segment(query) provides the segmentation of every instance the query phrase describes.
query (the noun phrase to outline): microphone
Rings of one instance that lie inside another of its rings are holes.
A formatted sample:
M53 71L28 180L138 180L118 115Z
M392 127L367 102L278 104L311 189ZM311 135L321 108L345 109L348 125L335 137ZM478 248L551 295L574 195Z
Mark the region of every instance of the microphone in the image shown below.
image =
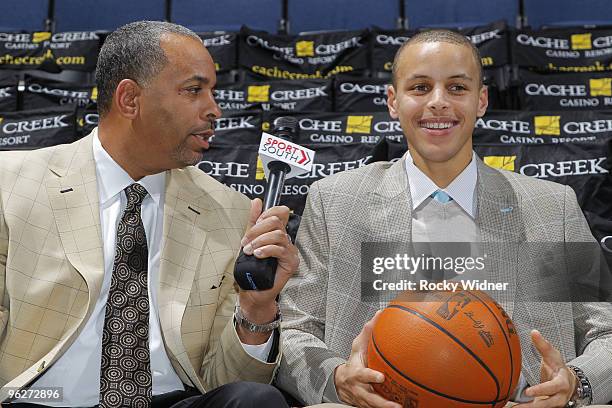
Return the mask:
M274 159L267 164L269 174L266 174L267 182L263 204L263 211L278 205L286 176L291 170L290 165L283 161ZM284 116L277 118L274 122L274 128L273 132L277 137L286 141L293 142L297 133L298 124L297 119L293 117Z
M311 171L314 155L314 151L293 143L298 130L298 123L295 117L281 116L274 121L273 130L274 136L264 132L262 136L259 151L259 155L263 165L267 181L264 197L264 211L279 204L285 180ZM259 259L252 255L245 255L242 249L236 261L234 271L234 277L239 286L244 290L265 290L273 288L278 261L274 257Z

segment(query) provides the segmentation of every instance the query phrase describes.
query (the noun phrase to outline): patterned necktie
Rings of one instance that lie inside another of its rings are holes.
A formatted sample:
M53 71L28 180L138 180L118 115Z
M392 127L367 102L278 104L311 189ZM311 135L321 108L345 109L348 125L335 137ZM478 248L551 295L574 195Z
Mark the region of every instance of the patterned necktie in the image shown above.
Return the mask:
M103 334L100 381L100 408L127 407L150 407L152 396L152 377L150 367L149 334L149 305L147 280L148 266L148 251L145 231L141 217L141 204L148 193L144 187L138 184L133 184L124 189L128 201L127 206L117 226L116 249L110 289L106 306Z
M445 204L453 200L447 193L441 190L438 190L430 195L435 200L443 204Z

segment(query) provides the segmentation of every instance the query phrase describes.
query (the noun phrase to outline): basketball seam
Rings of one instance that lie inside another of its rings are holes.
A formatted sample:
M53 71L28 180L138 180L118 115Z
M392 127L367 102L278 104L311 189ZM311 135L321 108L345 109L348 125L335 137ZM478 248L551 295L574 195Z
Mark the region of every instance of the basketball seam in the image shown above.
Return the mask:
M495 319L502 330L503 335L507 345L510 356L510 363L511 373L509 385L508 390L506 394L506 398L510 398L510 391L511 393L510 387L512 384L512 378L514 373L513 358L512 350L510 344L510 343L503 326L499 320L496 315L482 299L473 293L469 293L478 299L491 313Z
M437 323L415 310L406 307L401 305L392 304L387 307L390 308L397 308L399 309L415 315L433 326L447 335L469 354L471 356L475 359L478 364L482 366L485 370L491 377L495 383L496 387L496 394L499 399L500 391L500 386L498 381L494 374L490 369L479 357L457 338L451 333ZM497 400L494 402L487 402L487 404L500 402L503 400ZM384 360L384 356L380 355L382 356Z
M494 406L498 403L504 400L494 401L475 401L467 400L460 398L448 395L436 390L430 388L424 385L417 382L396 368L380 351L378 347L373 334L371 340L375 350L380 357L391 368L396 372L407 380L424 389L436 395L452 400L459 402L472 404L485 405L492 405Z

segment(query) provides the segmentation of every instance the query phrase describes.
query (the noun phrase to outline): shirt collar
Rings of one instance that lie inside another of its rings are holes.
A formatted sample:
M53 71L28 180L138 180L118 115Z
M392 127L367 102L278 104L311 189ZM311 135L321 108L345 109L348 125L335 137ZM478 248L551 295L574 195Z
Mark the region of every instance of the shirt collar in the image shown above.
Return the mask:
M113 198L127 187L135 182L123 168L118 164L114 160L102 146L97 133L98 132L94 132L93 143L93 151L97 174L105 177L98 177L98 185L100 201L102 205ZM147 191L153 200L155 205L159 207L161 198L165 191L165 172L161 172L156 174L146 176L138 181Z
M475 197L477 178L477 170L475 153L473 153L472 159L466 168L445 188L441 189L426 175L415 165L409 152L406 155L406 169L412 201L413 211L419 206L437 190L441 190L445 192L465 211L473 218L475 218L476 207L475 202Z

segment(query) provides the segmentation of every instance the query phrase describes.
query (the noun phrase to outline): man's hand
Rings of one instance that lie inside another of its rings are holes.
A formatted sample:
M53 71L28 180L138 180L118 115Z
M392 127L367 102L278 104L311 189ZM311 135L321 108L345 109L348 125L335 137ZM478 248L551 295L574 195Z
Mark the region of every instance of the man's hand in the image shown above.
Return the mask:
M541 384L526 388L525 395L536 398L529 403L516 405L515 408L560 408L565 407L567 403L571 398L577 387L576 377L566 365L562 358L561 353L550 343L545 339L539 331L533 330L531 333L531 340L542 357L541 364L540 378Z
M349 405L361 408L401 408L401 405L387 400L375 392L371 384L374 383L382 383L384 380L384 374L366 367L366 356L368 344L374 324L380 313L380 310L370 321L366 323L357 337L353 341L350 357L346 363L337 367L334 374L334 379L337 393L341 401Z
M262 202L259 198L251 201L251 208L247 230L241 242L245 254L254 256L261 259L271 257L277 258L278 263L274 285L271 289L260 291L240 291L239 296L240 306L243 313L248 320L254 323L261 324L269 323L275 319L277 310L276 303L276 298L289 279L297 269L299 261L297 248L292 244L289 236L286 231L286 226L289 218L290 210L285 206L274 207L262 213ZM267 340L269 334L246 333L246 330L238 330L241 340L250 344L261 344Z

